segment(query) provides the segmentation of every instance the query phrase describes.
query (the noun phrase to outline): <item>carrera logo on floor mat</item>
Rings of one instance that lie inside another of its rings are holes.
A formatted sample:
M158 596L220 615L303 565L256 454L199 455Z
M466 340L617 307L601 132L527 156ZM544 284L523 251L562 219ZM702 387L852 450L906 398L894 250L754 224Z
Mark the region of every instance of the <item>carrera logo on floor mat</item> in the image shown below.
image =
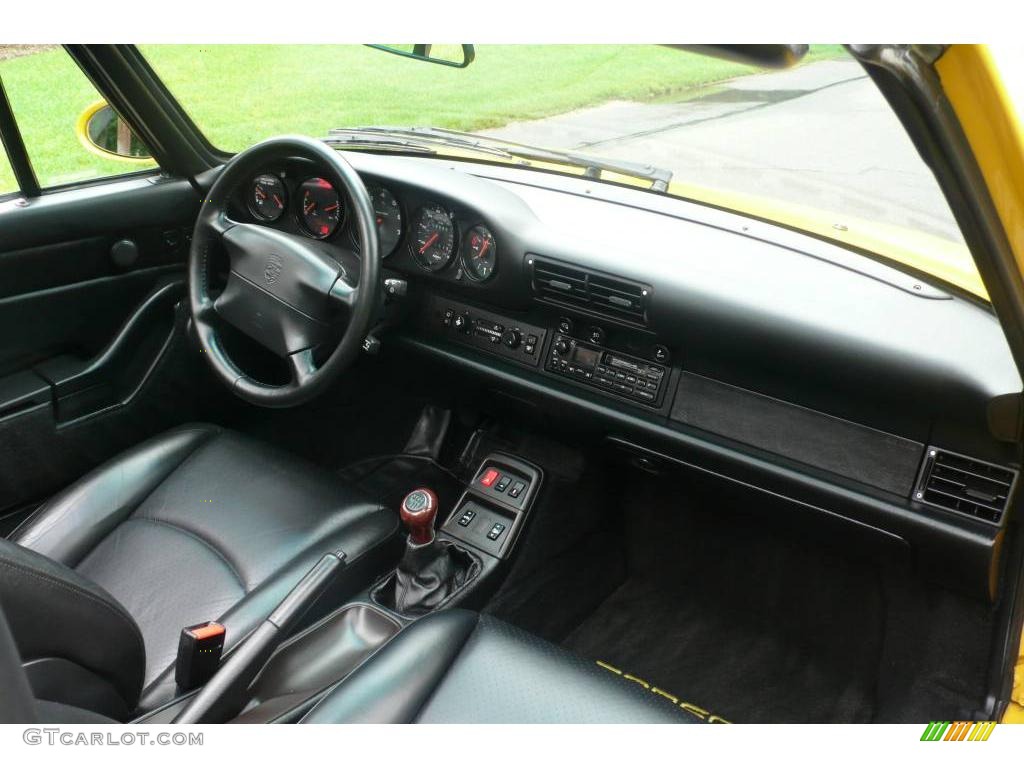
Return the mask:
M920 740L925 741L987 741L997 724L995 721L932 721L927 726Z
M626 673L603 661L597 661L598 666L621 677L626 680L641 686L653 694L661 696L682 709L708 723L730 724L729 721L700 707L684 701L670 693L650 684L646 681L633 675Z

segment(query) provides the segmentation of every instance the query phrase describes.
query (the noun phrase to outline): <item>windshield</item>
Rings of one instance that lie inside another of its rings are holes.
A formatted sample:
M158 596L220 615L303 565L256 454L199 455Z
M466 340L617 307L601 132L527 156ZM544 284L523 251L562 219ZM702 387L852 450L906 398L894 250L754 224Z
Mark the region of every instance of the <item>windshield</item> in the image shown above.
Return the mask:
M739 210L855 246L938 277L983 297L985 291L946 201L894 114L858 63L840 46L814 46L798 67L773 72L655 45L548 45L476 46L474 61L466 68L438 66L359 45L209 46L146 45L139 48L214 146L233 153L269 136L291 132L335 138L355 149L411 151L429 146L431 154L530 165L520 155L470 151L469 143L404 137L399 141L370 143L366 133L346 133L338 129L375 127L448 129L478 134L497 144L508 141L544 150L569 151L565 166L545 162L542 167L577 174L588 169L576 156L654 172L599 173L600 178Z

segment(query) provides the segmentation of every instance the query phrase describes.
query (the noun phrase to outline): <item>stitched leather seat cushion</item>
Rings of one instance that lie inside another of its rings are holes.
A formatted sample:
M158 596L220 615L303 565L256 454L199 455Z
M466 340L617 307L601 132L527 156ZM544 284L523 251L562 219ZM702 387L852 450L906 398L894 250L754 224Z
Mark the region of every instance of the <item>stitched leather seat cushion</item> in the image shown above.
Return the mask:
M462 610L449 610L427 616L406 628L339 685L301 721L305 723L693 723L701 720L669 701L604 670L592 663L493 617Z
M174 694L173 667L181 627L216 619L226 624L228 650L260 623L323 553L341 549L351 564L341 579L372 579L356 565L398 529L395 514L353 492L333 475L241 435L212 425L196 424L173 430L145 443L94 471L51 501L12 535L12 541L59 561L112 595L138 623L145 645L143 708L155 707ZM8 615L17 637L18 617Z

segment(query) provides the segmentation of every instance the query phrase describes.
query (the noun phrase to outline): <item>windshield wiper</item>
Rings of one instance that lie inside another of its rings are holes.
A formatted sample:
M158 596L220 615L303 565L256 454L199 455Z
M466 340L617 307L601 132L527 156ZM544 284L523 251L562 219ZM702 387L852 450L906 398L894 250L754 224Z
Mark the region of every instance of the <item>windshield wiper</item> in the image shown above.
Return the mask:
M568 151L546 149L469 133L429 127L400 128L396 127L359 127L361 128L331 130L327 139L328 143L371 145L386 142L388 146L412 148L428 144L452 147L491 154L522 161L543 162L572 165L583 169L585 177L598 179L606 172L651 181L651 191L666 192L672 176L671 171L645 164L611 160Z
M508 152L484 147L476 147L467 142L455 140L441 140L428 134L419 133L419 129L388 129L372 127L374 128L354 128L332 129L324 140L328 144L336 146L356 146L372 148L401 150L427 154L437 154L437 146L456 147L494 154L506 158L514 157ZM414 139L402 138L411 135Z
M375 134L364 135L364 131L360 129L332 129L322 141L333 146L356 146L375 149L408 151L425 154L437 154L436 148L425 144L398 138L390 138L386 136Z

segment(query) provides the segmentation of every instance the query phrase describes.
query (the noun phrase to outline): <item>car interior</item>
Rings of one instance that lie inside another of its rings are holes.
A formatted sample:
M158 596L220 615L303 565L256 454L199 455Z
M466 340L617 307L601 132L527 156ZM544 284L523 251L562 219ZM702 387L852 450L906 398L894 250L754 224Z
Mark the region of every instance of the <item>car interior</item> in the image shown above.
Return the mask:
M1014 506L1020 465L1020 374L992 305L938 279L771 221L628 185L472 159L345 149L291 134L266 140L193 174L144 171L0 204L0 668L3 721L110 723L587 722L891 723L993 719L1006 703L1019 640L1020 537ZM68 46L68 51L169 166L198 139L130 46Z

